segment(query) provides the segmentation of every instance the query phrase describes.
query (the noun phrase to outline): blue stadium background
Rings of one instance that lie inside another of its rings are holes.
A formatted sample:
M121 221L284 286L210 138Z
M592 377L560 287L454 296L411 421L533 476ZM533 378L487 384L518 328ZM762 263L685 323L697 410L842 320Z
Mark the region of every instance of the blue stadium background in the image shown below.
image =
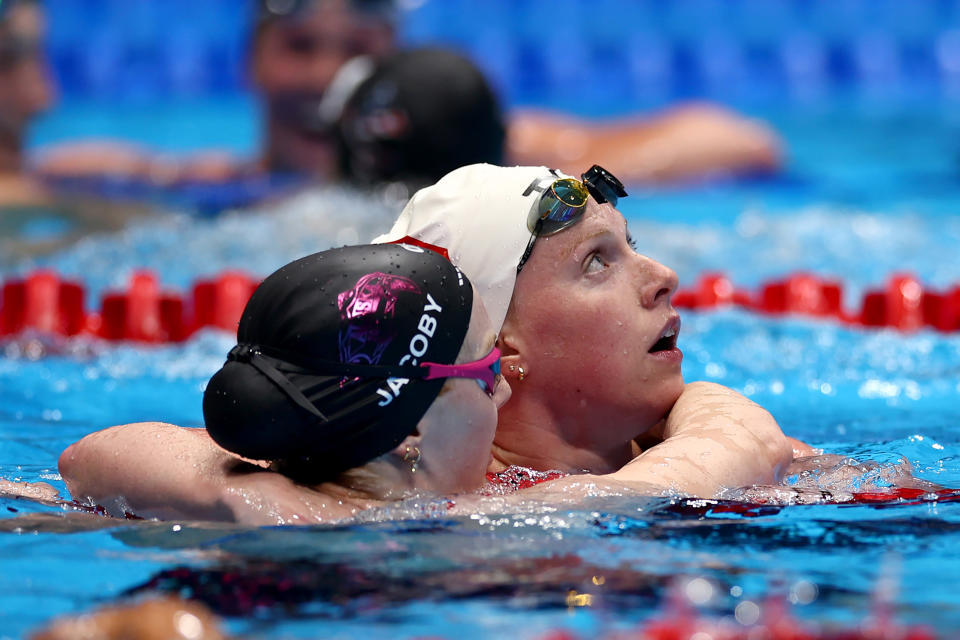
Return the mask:
M812 106L823 97L846 93L891 103L953 99L960 94L960 0L426 0L403 0L399 39L406 44L445 43L467 52L486 69L506 104L543 104L587 115L625 112L659 106L678 98L703 97L743 107L777 104ZM78 135L128 134L162 146L248 146L256 135L254 109L245 74L246 52L255 8L251 0L47 0L50 32L48 48L62 96L61 107L40 124L36 142ZM164 135L164 126L145 128L138 118L195 122L194 129L179 130L174 142ZM220 117L220 127L206 126Z

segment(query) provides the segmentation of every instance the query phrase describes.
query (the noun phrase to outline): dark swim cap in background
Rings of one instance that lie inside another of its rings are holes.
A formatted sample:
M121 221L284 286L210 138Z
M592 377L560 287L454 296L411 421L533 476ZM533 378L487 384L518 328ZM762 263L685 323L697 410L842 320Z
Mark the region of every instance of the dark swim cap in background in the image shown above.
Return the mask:
M364 464L398 445L414 429L446 381L413 379L402 385L382 377L355 377L337 369L339 364L392 366L417 365L423 361L454 364L467 331L471 314L472 288L467 278L448 261L436 253L407 245L369 245L332 249L294 261L267 277L250 298L239 324L237 345L224 365L211 379L204 394L203 409L208 433L222 447L244 457L282 462L290 468L309 469L318 479Z
M398 52L380 61L370 77L360 84L345 105L339 123L340 164L344 177L362 185L374 185L385 182L403 182L413 189L433 183L452 170L464 165L483 162L501 164L505 141L504 118L497 99L481 70L467 58L450 50L439 48L419 48Z

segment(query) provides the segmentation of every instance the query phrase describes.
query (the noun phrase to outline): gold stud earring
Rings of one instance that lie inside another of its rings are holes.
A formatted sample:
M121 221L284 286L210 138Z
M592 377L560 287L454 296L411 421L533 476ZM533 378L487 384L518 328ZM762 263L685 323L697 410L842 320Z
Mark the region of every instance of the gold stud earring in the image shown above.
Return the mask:
M509 369L511 372L515 372L517 369L516 365L511 365L510 364Z
M402 460L410 463L411 473L416 473L419 464L421 460L421 450L417 447L406 446L405 452Z
M518 377L519 380L522 381L525 379L526 372L522 366L521 365L518 369L519 376Z

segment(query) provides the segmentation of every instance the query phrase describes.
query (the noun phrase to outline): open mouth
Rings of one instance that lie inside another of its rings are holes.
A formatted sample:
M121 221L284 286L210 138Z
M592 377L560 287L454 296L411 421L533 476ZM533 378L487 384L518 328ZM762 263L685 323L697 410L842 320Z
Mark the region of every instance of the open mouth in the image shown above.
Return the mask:
M674 330L671 330L670 334L664 336L657 341L649 351L649 352L653 353L672 349L676 347L677 338Z
M660 337L649 350L650 353L655 353L675 349L677 345L677 340L679 329L679 322L671 322L664 330Z

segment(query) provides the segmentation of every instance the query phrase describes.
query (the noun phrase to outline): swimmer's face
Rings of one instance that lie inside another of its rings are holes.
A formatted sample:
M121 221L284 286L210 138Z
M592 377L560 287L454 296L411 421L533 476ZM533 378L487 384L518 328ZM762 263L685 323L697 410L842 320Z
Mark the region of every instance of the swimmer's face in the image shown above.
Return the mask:
M0 127L18 132L24 128L31 118L49 107L54 97L54 90L49 77L47 65L42 52L42 44L45 33L45 24L39 4L26 3L17 5L10 9L4 23L0 28Z
M394 47L392 26L382 19L351 9L347 0L324 0L292 18L277 18L263 26L256 41L252 63L253 81L265 101L267 124L267 139L266 161L270 169L327 177L335 172L336 163L332 138L323 132L304 114L314 113L317 102L341 66L356 55L382 56Z
M440 394L417 425L422 437L421 446L424 473L430 473L431 489L443 493L466 491L481 486L490 460L490 453L497 422L497 410L511 397L510 385L499 375L492 399L474 379L452 378L447 380ZM478 293L474 290L471 321L456 363L463 363L477 360L489 354L495 343L496 336Z
M596 451L624 443L652 426L667 412L682 392L681 353L667 335L679 328L679 317L670 302L678 283L674 271L636 252L631 246L624 217L609 204L600 205L591 199L582 221L554 235L540 238L518 278L502 334L513 334L527 374L523 382L518 382L517 393L541 393L551 412L578 425L574 444Z

